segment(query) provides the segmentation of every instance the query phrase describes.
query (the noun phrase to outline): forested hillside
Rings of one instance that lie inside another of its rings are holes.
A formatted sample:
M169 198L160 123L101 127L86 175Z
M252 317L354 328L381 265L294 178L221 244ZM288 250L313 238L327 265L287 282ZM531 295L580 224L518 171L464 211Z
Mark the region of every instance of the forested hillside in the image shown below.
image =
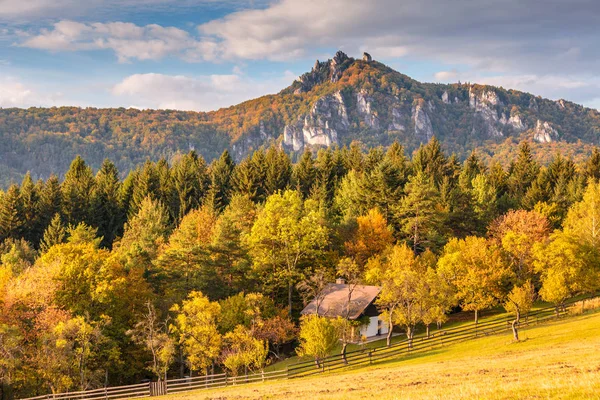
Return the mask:
M341 340L345 344L356 339L356 322L342 318L298 317L302 306L338 275L352 284L366 283L383 287L376 304L389 325L411 338L416 328L444 322L452 310L460 309L478 312L500 304L515 315L515 337L520 319L536 297L560 306L567 298L599 289L600 244L595 223L600 219L600 153L597 149L581 164L557 154L546 167L535 160L528 142L521 142L517 156L507 169L497 162L486 167L476 152L462 162L444 152L435 138L409 156L400 144L366 149L356 142L349 147L303 152L295 163L279 145L256 151L236 163L227 150L211 163L192 151L172 161L146 162L122 178L113 161L105 160L95 175L84 159L76 157L61 180L55 176L37 181L28 176L0 194L0 377L2 396L25 396L76 390L223 370L235 375L261 368L295 352L318 361Z
M10 182L19 182L28 170L34 179L47 179L52 173L62 176L75 156L80 155L97 171L105 158L110 158L124 175L147 160L156 161L163 158L170 163L193 148L209 162L227 148L236 162L259 147L276 143L286 149L295 161L306 148L316 149L327 146L346 146L356 139L369 147L401 142L409 153L436 136L448 153L456 153L462 161L476 147L487 160L495 157L507 165L521 139L529 139L539 159L547 164L558 148L580 161L591 153L591 145L597 145L600 128L600 113L567 101L552 101L517 91L466 83L449 85L420 83L366 56L358 61L339 51L332 60L316 63L312 70L275 95L269 95L218 111L203 113L162 110L104 109L65 107L58 108L0 109L0 185L7 187Z

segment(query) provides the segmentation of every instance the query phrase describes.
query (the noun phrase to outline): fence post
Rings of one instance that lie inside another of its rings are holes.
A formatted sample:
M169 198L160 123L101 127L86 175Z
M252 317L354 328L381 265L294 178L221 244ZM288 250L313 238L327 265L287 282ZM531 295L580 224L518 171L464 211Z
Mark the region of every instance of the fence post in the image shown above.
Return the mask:
M369 363L371 366L372 362L372 350L370 350L368 354L369 356Z

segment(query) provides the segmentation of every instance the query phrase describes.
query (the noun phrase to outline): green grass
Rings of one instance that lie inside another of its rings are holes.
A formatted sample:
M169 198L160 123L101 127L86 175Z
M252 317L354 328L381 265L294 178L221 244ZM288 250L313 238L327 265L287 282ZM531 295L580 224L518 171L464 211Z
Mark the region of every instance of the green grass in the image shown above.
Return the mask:
M401 398L420 399L521 399L525 398L600 399L600 313L589 313L520 330L521 342L513 342L511 332L467 341L425 353L417 354L364 367L357 367L313 377L246 385L208 391L198 391L168 396L168 400L225 399L280 399L290 400L303 399L397 399Z

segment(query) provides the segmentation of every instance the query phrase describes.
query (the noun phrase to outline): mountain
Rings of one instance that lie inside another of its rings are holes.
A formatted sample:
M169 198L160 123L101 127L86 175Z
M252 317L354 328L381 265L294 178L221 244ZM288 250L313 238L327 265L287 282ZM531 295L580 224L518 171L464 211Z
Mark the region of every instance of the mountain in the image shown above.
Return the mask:
M47 178L51 173L62 174L78 153L96 169L106 156L114 161L123 173L148 159L172 158L193 149L210 161L228 148L237 160L261 146L277 143L296 156L307 148L336 145L343 146L357 140L367 146L388 145L397 140L410 152L436 135L446 150L463 157L476 148L487 158L498 157L508 158L515 143L524 139L540 144L533 148L541 154L549 154L560 150L576 157L588 153L592 145L598 144L600 131L600 112L563 100L554 101L518 91L468 83L446 84L421 83L374 60L366 52L361 59L353 59L339 50L331 60L315 62L314 68L277 94L265 96L212 112L188 112L168 110L106 109L66 107L54 108L0 109L0 184L19 180L28 169L34 177Z

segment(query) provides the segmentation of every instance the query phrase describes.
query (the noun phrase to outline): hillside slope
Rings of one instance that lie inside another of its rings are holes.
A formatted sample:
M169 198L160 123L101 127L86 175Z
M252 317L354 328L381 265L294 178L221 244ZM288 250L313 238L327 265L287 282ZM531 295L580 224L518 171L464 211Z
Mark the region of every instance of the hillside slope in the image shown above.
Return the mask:
M337 145L342 146L358 139L367 146L388 145L397 139L409 152L435 135L448 151L464 156L477 147L490 157L521 139L529 139L554 153L557 142L575 154L588 151L590 146L598 143L600 131L600 112L564 100L552 101L521 92L494 87L462 83L447 85L418 82L374 60L368 54L357 60L339 51L331 60L315 63L314 68L277 94L265 96L214 112L204 113L164 110L104 109L67 107L55 108L0 109L0 183L19 179L28 170L36 177L46 178L51 174L64 172L75 155L80 154L96 169L105 157L111 158L124 173L147 159L172 158L193 148L210 161L225 149L230 149L238 161L257 147L279 142L294 155L310 147Z
M523 399L527 398L600 399L598 391L600 384L600 314L596 313L566 319L562 321L523 330L521 343L512 342L510 333L482 338L461 343L426 354L378 365L308 378L260 384L253 384L217 390L192 392L167 396L167 400L285 398L289 400L302 399L397 399L401 398L420 399Z

